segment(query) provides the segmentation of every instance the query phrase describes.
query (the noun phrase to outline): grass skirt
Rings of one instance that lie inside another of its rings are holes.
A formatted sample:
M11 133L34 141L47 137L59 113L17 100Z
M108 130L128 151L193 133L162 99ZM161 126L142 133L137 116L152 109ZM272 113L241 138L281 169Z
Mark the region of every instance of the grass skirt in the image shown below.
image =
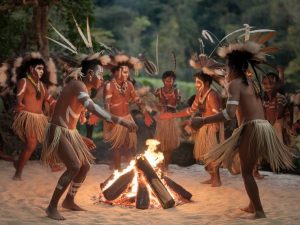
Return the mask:
M196 161L204 161L204 156L217 145L218 145L218 140L217 136L218 132L218 125L214 124L208 124L210 125L205 125L199 129L199 130L196 134L194 139L195 143L194 148L194 157Z
M45 133L41 158L42 162L46 165L48 165L51 167L56 165L62 163L60 158L57 153L59 150L60 139L63 135L68 140L80 162L85 162L94 163L94 158L87 147L77 129L68 129L54 124L48 123Z
M124 147L128 149L134 149L135 151L137 144L137 137L136 132L129 132L128 128L125 127L119 124L114 124L104 121L104 132L103 136L105 142L109 142L111 144L111 148L114 149L118 149L122 147ZM124 119L135 122L130 114L121 118Z
M42 114L33 113L25 111L20 111L17 115L13 123L12 128L14 131L20 138L23 142L26 142L27 137L36 137L36 138L40 144L41 143L44 135L45 128L48 122L48 120L46 116Z
M250 157L256 157L259 161L262 159L266 159L270 163L271 167L274 171L278 171L281 168L293 168L291 149L280 142L280 140L278 139L272 126L268 121L264 120L252 120L240 126L232 135L232 136L206 154L206 163L214 162L218 164L223 163L223 166L227 168L232 173L232 166L235 157L238 152L239 141L243 134L242 132L245 127L251 126L252 131L249 137L249 144L247 152L252 155L254 155Z
M157 122L155 134L155 139L156 139L161 142L160 143L159 148L161 152L172 151L178 147L179 147L180 143L180 132L178 124L176 120L177 119L165 119L163 120L158 120Z

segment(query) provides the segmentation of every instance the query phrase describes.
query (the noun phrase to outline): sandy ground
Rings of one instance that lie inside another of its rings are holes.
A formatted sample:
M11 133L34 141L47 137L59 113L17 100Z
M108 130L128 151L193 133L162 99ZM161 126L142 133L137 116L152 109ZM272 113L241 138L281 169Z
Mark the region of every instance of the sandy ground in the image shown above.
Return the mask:
M171 164L168 176L191 192L193 202L166 210L162 209L154 209L142 210L117 206L112 206L101 203L95 204L95 198L99 193L99 184L112 174L107 165L93 165L84 184L80 189L76 198L78 204L89 211L81 212L72 212L58 207L67 220L63 221L55 221L46 217L44 210L47 206L57 181L62 172L51 172L37 161L29 161L25 167L22 181L13 181L14 168L11 163L0 160L0 176L1 180L0 191L0 224L70 224L74 225L79 224L189 224L259 224L300 224L300 176L283 174L275 174L268 172L261 172L268 176L263 180L258 181L262 201L267 217L266 219L252 220L248 218L250 214L244 213L238 209L247 205L248 201L240 175L232 176L225 170L221 170L222 187L215 188L199 183L206 178L206 174L202 166L196 165L184 168Z

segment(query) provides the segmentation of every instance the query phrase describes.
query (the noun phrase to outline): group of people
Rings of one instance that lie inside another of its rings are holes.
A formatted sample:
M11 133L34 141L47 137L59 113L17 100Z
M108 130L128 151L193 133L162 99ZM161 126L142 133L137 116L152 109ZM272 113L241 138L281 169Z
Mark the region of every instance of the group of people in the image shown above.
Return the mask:
M31 59L24 65L23 78L18 81L16 115L13 127L18 136L27 144L19 159L15 164L16 171L13 179L20 179L24 166L39 142L43 145L41 160L47 165L54 167L62 162L66 168L59 179L46 212L50 218L58 220L65 219L57 210L58 203L63 193L70 187L62 206L71 210L84 210L73 201L78 189L84 181L94 159L90 151L96 146L91 139L81 136L75 127L83 112L87 111L91 113L90 124L96 124L100 118L104 119L104 126L103 139L111 144L114 160L113 169L121 170L121 150L124 150L127 160L131 159L135 152L137 141L137 127L130 113L129 104L134 103L138 106L144 117L145 125L150 126L153 122L153 118L148 113L145 105L136 93L134 86L129 80L130 70L135 67L133 60L128 56L124 54L114 58L114 64L110 65L111 79L104 84L103 75L105 65L96 57L87 57L81 61L81 69L78 73L78 77L66 83L57 100L53 99L40 79L47 68L42 59ZM225 109L222 109L221 97L211 86L213 77L203 70L194 74L196 95L191 106L177 113L176 108L182 97L179 89L174 87L176 76L175 71L167 71L162 74L163 87L158 89L154 93L159 103L158 108L160 112L156 119L156 131L154 137L161 142L159 149L163 152L165 158L163 167L166 171L171 161L172 151L180 145L180 132L176 118L191 117L188 123L194 131L194 154L196 161L204 161L206 170L210 176L208 180L203 182L217 188L221 184L219 169L221 165L232 171L232 164L238 155L242 175L250 201L248 206L242 210L254 214L255 218L264 218L265 214L260 200L259 193L253 174L262 157L267 159L274 170L293 167L290 149L284 145L279 135L277 127L280 122L285 102L279 93L274 94L274 88L269 89L268 85L275 85L277 76L268 75L262 80L266 94L264 99L254 81L247 76L248 63L255 54L243 54L245 50L238 49L232 50L225 49L226 53L222 55L226 60L226 88L228 98ZM230 138L224 141L223 130L223 123L227 120L233 120L236 116L239 125ZM96 104L89 96L91 89L98 89L104 85L104 109ZM43 114L43 105L46 101L50 105L50 119Z

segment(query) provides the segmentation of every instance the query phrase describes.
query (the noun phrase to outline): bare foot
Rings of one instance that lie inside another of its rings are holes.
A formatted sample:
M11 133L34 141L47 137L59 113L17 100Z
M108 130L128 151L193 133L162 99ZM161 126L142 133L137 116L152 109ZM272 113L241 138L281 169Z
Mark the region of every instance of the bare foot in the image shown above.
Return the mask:
M69 199L67 198L63 201L62 206L62 207L70 210L77 211L86 211L86 210L80 207L76 204L75 203L73 199Z
M214 180L213 182L212 180L211 187L220 187L222 184L220 180Z
M65 220L65 218L58 212L56 207L53 207L49 205L47 209L45 211L48 217L55 220Z
M254 177L259 180L264 179L265 175L261 175L258 171L254 171L253 174Z
M256 211L255 214L254 218L256 219L265 218L266 218L266 216L264 212L262 211Z
M16 160L14 161L13 162L14 168L17 169L17 167L18 161Z
M250 205L244 208L240 208L240 210L241 210L248 213L254 213L254 208Z
M211 178L202 182L200 183L203 184L212 184L212 179Z
M22 179L21 175L19 174L15 174L12 179L16 181L21 181Z

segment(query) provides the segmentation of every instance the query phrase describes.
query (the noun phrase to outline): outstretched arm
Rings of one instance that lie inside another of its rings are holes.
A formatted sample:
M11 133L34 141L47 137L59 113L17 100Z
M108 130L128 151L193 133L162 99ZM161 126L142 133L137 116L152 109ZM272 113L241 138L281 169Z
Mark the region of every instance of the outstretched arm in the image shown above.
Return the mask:
M238 106L240 98L240 95L239 84L233 81L229 84L228 89L228 99L226 104L226 108L212 116L201 118L203 117L196 117L192 119L192 128L196 130L200 128L204 125L206 124L222 122L228 120L234 119L235 117L236 110Z
M165 119L178 118L187 117L192 115L196 112L199 107L200 103L200 95L196 95L196 96L191 107L185 109L181 111L174 113L163 113L159 115L159 119Z
M110 122L117 123L126 127L130 130L136 130L137 127L136 127L135 123L128 121L116 116L112 115L108 112L100 107L99 105L95 104L93 100L90 97L88 93L83 90L81 90L78 94L77 98L88 111L94 114L99 117L103 118L108 121Z

